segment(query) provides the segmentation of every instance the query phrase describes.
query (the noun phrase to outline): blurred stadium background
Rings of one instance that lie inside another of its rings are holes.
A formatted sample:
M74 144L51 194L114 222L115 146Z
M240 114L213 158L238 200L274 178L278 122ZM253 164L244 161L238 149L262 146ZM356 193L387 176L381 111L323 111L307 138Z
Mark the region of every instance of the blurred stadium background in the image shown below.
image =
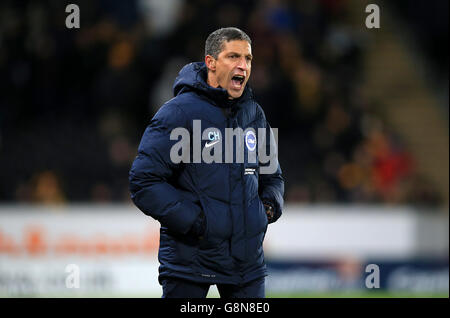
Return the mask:
M3 0L0 9L0 297L66 297L159 297L161 290L157 282L158 223L140 213L130 202L127 179L129 168L146 125L162 103L172 97L172 83L180 68L188 62L202 60L205 39L210 32L222 26L239 26L252 37L254 60L250 83L272 126L279 128L279 154L286 182L286 207L283 217L269 228L265 243L268 268L267 293L269 297L448 297L449 281L448 252L449 153L448 96L448 1L372 1L380 7L380 29L368 29L365 24L367 1L349 0L290 1L286 0L239 1L137 0L72 1L81 9L81 29L67 29L65 25L67 1L23 1ZM380 288L366 288L367 264L376 264L380 270ZM80 288L66 288L68 264L76 264L80 271Z

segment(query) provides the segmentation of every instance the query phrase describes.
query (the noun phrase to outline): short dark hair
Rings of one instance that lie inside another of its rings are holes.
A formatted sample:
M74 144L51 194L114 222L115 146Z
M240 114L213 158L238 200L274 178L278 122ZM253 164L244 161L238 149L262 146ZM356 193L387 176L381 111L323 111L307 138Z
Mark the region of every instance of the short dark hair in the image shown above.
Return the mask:
M230 41L235 40L242 40L247 41L251 46L251 39L246 33L239 29L235 27L225 27L227 28L222 28L215 31L210 34L207 39L205 45L205 56L210 55L217 59L219 55L223 48L223 44Z

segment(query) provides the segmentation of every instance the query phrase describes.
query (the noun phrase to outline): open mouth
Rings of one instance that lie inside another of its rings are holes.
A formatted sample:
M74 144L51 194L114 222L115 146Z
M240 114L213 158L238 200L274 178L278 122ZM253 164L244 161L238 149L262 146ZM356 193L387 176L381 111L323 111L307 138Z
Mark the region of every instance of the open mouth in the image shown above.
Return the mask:
M242 75L234 75L232 78L232 83L234 87L239 89L241 88L243 83L245 79L246 78Z

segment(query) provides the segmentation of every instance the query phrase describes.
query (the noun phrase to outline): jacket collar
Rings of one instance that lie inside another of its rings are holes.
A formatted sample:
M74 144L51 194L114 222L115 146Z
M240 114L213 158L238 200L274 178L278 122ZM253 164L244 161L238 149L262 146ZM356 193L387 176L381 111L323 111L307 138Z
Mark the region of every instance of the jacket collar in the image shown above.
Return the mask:
M189 91L194 91L201 95L203 95L212 101L217 106L223 108L229 108L240 105L245 101L252 99L253 96L251 88L247 84L240 98L229 100L227 91L221 87L217 88L212 87L206 82L207 76L207 69L204 62L194 62L189 64L188 64L182 68L173 85L174 95L175 96L182 94Z

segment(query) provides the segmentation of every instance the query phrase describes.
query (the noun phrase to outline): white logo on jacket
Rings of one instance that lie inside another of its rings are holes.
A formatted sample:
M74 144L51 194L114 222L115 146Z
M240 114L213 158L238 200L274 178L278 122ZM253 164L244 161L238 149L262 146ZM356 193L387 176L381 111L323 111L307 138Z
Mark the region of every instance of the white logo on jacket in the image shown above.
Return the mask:
M252 131L248 131L245 136L245 143L249 151L255 151L257 142L256 136L254 132Z
M209 142L206 142L205 144L205 148L208 148L220 142L220 131L216 130L214 131L209 131L208 134Z

